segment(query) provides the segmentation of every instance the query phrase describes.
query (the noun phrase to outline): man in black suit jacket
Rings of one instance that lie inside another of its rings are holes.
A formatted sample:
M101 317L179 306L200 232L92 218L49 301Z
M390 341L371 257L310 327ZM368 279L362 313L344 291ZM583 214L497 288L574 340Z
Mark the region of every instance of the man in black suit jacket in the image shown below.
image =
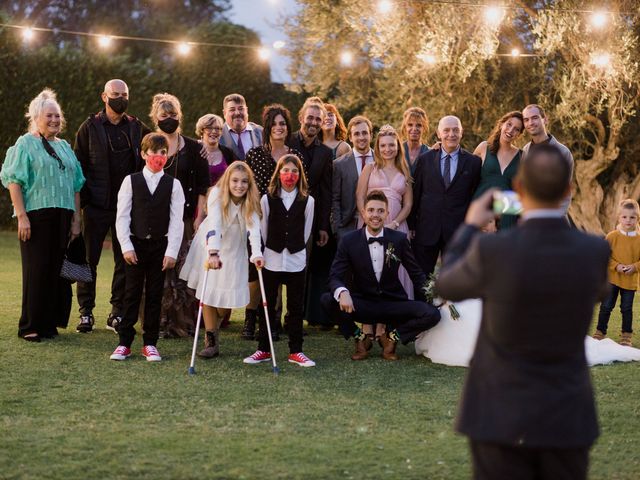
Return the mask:
M437 293L452 301L479 297L483 299L483 316L479 334L464 390L456 429L470 438L475 479L586 479L589 449L598 434L597 418L584 346L585 337L593 315L594 304L605 296L608 288L607 271L609 248L605 241L570 228L564 219L562 203L570 191L570 167L555 146L541 146L524 161L514 185L524 206L522 225L495 235L478 235L479 229L493 218L490 191L471 204L465 220L448 247L436 286Z
M345 338L356 337L356 352L351 358L358 361L366 358L373 341L358 331L355 322L370 324L383 323L395 327L400 341L404 344L414 340L418 334L434 326L440 319L440 313L435 307L423 301L408 300L406 293L398 277L399 265L404 266L415 285L424 285L426 277L415 260L406 235L383 226L388 214L388 201L383 191L374 190L367 195L364 217L366 227L346 234L341 240L330 273L330 293L325 293L321 300L324 308L340 326ZM383 350L383 359L396 360L395 350L396 340L385 334L380 339ZM347 288L345 284L347 271L352 271L351 288Z
M324 247L329 240L331 207L332 171L333 158L331 149L323 144L318 137L326 112L323 105L317 97L311 97L303 106L299 114L301 129L293 133L290 141L289 146L303 154L303 158L308 176L309 194L315 199L314 228L314 237L319 247Z
M415 233L412 243L417 260L426 275L430 275L434 270L438 257L458 227L463 222L465 214L479 182L482 163L480 157L473 155L460 147L463 131L460 121L456 116L446 116L440 120L437 132L442 148L431 150L418 158L413 187L413 208L408 221L410 229Z

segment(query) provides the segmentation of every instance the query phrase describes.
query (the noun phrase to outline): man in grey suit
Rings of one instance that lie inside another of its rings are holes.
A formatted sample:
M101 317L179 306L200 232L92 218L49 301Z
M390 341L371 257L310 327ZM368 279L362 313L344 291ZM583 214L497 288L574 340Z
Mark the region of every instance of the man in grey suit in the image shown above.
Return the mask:
M333 231L339 242L343 235L356 229L358 214L356 206L356 189L359 177L365 165L373 162L373 153L371 149L372 125L369 119L363 116L356 116L350 120L347 128L350 140L354 148L351 152L340 157L334 161L333 166L331 220Z
M593 316L594 303L605 298L608 288L607 269L610 249L606 241L571 228L564 219L562 204L570 189L571 167L559 149L550 145L542 145L529 153L513 183L524 208L521 225L494 235L479 235L480 229L493 218L491 204L493 190L472 203L462 224L448 245L436 289L440 296L455 301L470 298L483 298L483 309L481 325L463 393L456 429L469 437L473 461L474 478L495 480L528 479L569 480L586 479L589 450L598 435L597 416L585 353L585 337Z
M249 149L262 145L263 128L255 123L248 121L248 109L244 96L234 93L226 96L223 101L223 114L225 122L220 140L220 144L232 149L238 159L244 160Z

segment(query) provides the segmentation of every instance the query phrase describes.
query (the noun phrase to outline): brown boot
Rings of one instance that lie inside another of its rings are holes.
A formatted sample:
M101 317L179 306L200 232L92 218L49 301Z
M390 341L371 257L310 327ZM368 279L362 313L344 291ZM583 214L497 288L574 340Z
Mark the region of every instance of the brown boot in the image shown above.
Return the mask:
M208 359L216 357L219 355L218 332L216 331L205 331L205 348L198 353L198 356L202 358Z
M368 357L368 353L371 348L373 343L370 335L368 335L362 340L356 340L355 344L356 348L355 353L350 358L355 361L362 360L366 359Z
M619 342L620 345L625 346L632 347L632 333L630 332L622 332L621 334L621 338Z
M601 331L597 329L596 330L592 337L593 338L597 340L603 340L606 336L606 334Z
M396 348L397 342L392 340L388 337L386 333L379 337L378 338L379 344L383 349L382 358L386 360L393 361L398 360L398 357L395 352Z

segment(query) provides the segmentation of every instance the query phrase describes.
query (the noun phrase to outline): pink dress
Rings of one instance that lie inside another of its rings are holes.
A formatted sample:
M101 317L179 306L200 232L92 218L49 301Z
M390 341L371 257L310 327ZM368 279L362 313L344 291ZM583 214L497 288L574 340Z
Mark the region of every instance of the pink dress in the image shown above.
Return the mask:
M391 182L388 181L387 177L383 171L374 166L369 178L367 194L373 190L380 190L387 196L389 212L388 218L389 222L396 218L402 208L402 200L407 187L406 177L400 172L397 172ZM409 298L413 300L414 298L413 284L405 268L400 265L399 274L399 278ZM395 230L408 234L409 230L406 220L399 224L399 227ZM362 218L359 221L359 228L363 225Z

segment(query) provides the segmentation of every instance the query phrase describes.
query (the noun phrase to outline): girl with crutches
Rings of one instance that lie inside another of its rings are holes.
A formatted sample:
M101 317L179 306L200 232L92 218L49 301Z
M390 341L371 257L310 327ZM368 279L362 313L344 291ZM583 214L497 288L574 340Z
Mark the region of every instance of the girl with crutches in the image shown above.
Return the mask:
M261 198L261 207L263 214L261 225L262 236L265 246L265 268L262 270L271 330L275 328L275 307L278 289L282 285L286 285L286 295L288 318L289 352L288 361L304 367L312 367L316 364L302 352L303 336L303 316L304 294L307 254L306 246L310 237L313 223L314 199L308 195L308 188L301 161L295 154L285 154L278 161L266 195ZM261 319L257 351L244 359L244 363L255 364L271 360L271 353L265 319Z
M202 358L213 358L219 356L219 332L220 324L229 309L245 307L249 301L246 239L248 235L251 248L251 261L260 269L264 264L261 251L260 234L260 208L257 190L252 172L245 162L235 161L227 168L216 186L210 192L208 198L208 215L200 227L193 241L180 275L196 292L201 294L203 306L202 311L205 328L205 348L197 354ZM206 288L202 288L207 270L209 269Z

